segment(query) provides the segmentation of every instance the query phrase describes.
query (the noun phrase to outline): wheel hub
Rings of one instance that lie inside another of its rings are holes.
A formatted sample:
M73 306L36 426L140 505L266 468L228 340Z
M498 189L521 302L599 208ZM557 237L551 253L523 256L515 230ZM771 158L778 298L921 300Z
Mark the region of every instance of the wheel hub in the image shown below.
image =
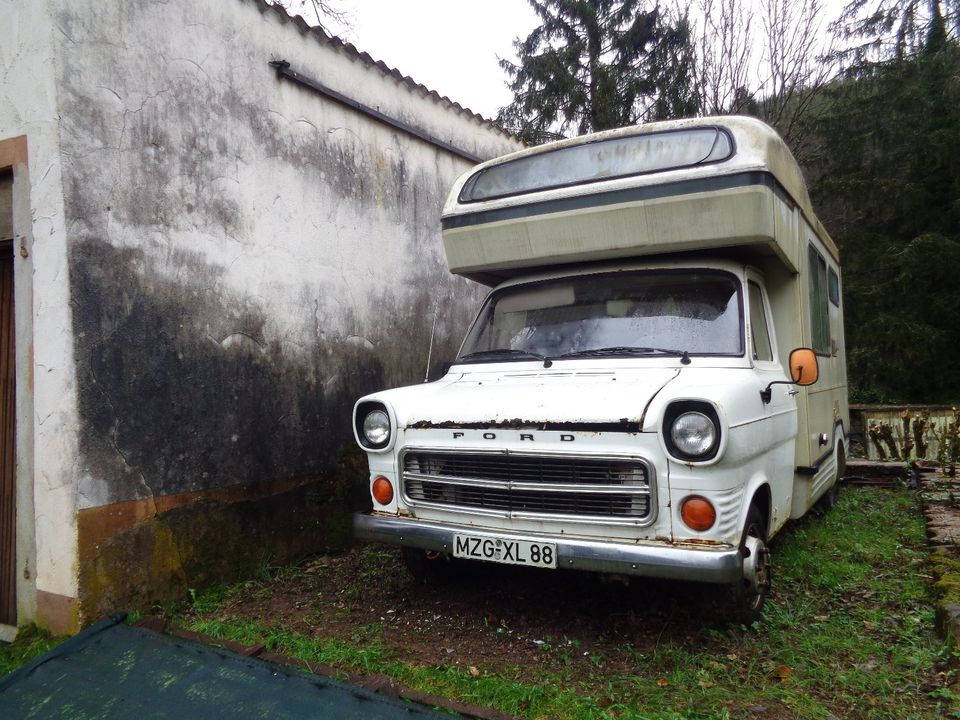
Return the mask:
M761 539L749 535L745 540L744 545L745 555L743 563L743 574L744 580L755 595L766 591L770 585L770 574L771 562L769 550Z

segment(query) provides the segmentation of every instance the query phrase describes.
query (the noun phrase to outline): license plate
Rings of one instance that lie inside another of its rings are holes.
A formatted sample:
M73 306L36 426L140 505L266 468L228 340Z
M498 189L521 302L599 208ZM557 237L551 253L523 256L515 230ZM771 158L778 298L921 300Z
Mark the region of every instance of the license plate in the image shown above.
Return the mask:
M454 557L545 568L556 568L557 564L556 544L503 538L480 537L461 534L454 534Z

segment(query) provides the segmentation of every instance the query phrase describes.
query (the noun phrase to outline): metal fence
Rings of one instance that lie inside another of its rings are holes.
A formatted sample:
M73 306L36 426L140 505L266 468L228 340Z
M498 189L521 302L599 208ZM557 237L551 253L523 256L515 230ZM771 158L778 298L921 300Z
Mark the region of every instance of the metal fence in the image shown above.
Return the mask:
M942 462L956 462L960 453L960 407L942 406L851 405L851 455L876 460L892 461L917 459L938 460Z

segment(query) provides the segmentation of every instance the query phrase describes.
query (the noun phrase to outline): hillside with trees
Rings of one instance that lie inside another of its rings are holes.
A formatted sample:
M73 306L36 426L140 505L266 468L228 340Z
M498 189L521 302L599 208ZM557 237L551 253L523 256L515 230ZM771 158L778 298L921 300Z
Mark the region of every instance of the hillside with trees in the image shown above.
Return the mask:
M659 119L732 113L754 115L773 125L790 145L803 168L818 213L841 250L851 400L868 402L953 403L960 401L960 372L950 363L960 341L960 0L851 0L831 27L823 27L822 0L762 0L753 12L734 0L704 0L671 8L641 0L528 0L544 22L525 39L517 38L518 63L502 62L515 101L500 111L498 121L531 143Z

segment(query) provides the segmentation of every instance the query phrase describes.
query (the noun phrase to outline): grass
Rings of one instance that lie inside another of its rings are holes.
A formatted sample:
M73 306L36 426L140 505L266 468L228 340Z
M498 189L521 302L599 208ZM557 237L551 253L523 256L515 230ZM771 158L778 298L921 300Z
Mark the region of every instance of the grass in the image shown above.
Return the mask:
M54 647L65 638L53 638L45 632L33 626L28 626L20 630L16 639L11 643L0 643L0 678Z
M916 496L910 492L846 487L837 506L824 517L811 516L788 528L774 541L775 597L768 604L762 621L753 628L713 629L691 637L664 637L653 647L632 648L628 641L616 650L617 657L593 656L588 666L568 662L581 651L576 641L563 636L564 628L541 644L543 665L485 667L481 673L449 665L423 665L406 658L402 646L389 646L378 623L360 627L348 640L325 636L321 628L307 636L280 626L269 617L253 618L232 612L231 598L271 592L272 577L295 576L297 569L274 569L263 579L202 593L172 618L195 631L247 644L264 643L271 651L361 674L386 673L412 688L532 718L600 718L695 719L749 717L910 719L960 716L960 699L952 689L956 660L934 635L924 527Z
M871 488L846 488L837 507L825 516L811 516L789 527L774 541L775 595L755 628L707 629L693 637L666 634L654 645L621 644L615 649L591 654L588 663L574 629L562 628L536 642L543 662L519 666L486 664L481 671L451 664L425 664L412 661L401 646L388 643L380 622L357 626L348 637L333 637L319 628L308 634L293 631L270 617L251 617L235 611L238 598L267 597L284 583L296 583L304 570L297 566L275 567L266 563L253 580L191 593L189 602L167 611L175 622L205 634L250 645L262 643L271 651L352 673L392 675L402 685L531 718L702 720L746 717L910 719L960 716L955 656L933 635L932 596L951 593L955 588L931 587L923 521L914 493ZM0 677L45 652L59 641L34 628L24 628L13 644L0 644ZM390 564L392 556L370 547L365 556L369 563L340 596L346 603L361 596L385 571L403 572Z

